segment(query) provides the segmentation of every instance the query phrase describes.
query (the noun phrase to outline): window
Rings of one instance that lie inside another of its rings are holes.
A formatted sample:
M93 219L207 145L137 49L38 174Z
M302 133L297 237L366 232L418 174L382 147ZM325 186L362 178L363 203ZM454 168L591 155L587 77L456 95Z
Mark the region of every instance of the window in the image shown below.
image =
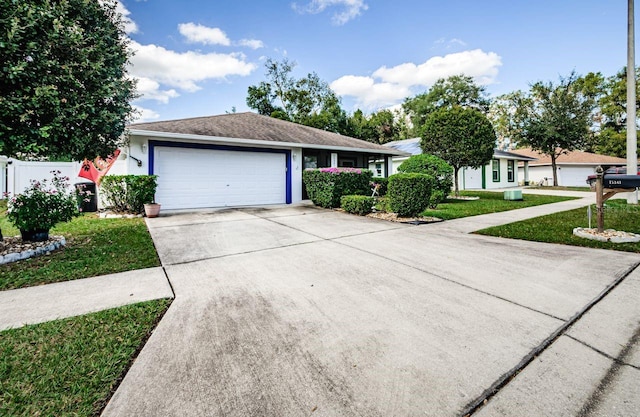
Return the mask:
M380 163L376 163L375 166L377 176L382 176L382 164Z
M493 182L500 182L500 161L495 159L493 160L492 161L492 176Z
M507 164L508 182L514 182L515 180L514 170L515 166L515 161L513 160L509 160L508 159Z

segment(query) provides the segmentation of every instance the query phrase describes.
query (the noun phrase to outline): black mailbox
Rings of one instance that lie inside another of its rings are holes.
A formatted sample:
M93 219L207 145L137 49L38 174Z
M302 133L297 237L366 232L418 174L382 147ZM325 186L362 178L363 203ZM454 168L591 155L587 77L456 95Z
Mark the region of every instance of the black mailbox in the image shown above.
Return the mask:
M615 189L613 188L626 189L630 189L640 187L640 175L613 174L609 174L603 176L603 184L604 188Z

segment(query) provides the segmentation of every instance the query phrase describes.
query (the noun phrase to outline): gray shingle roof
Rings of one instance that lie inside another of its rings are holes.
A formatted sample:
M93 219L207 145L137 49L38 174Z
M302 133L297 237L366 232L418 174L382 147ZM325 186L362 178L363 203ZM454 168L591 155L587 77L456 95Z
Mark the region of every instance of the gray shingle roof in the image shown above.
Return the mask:
M392 153L389 148L377 144L302 125L249 112L202 117L133 124L129 125L128 129L135 130L213 137L246 139L262 141L283 142L304 145L316 145L322 148L352 148L362 150L369 150L373 153ZM314 146L302 146L308 148Z

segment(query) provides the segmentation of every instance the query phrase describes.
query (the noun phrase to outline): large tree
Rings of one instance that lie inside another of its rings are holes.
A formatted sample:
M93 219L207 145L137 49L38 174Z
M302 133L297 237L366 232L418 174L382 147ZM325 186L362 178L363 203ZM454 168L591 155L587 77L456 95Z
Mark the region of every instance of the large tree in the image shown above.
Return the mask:
M416 132L420 130L431 113L441 108L446 107L459 106L467 108L473 108L485 113L488 111L490 102L485 87L476 84L472 77L461 74L437 80L431 88L425 92L405 100L403 104L403 109L410 117Z
M454 179L455 195L459 196L458 177L459 170L463 167L480 168L489 162L492 158L496 141L496 135L491 123L485 115L477 109L454 106L450 107L443 107L431 113L425 122L422 134L421 147L424 153L438 156L450 164L454 169Z
M551 157L554 187L558 185L557 178L557 159L561 154L585 147L590 133L589 129L591 117L595 104L593 95L586 92L576 73L572 73L567 77L561 77L558 85L551 82L538 82L532 85L529 93L514 96L514 106L515 110L511 123L511 137L520 143Z
M326 81L321 80L315 71L297 80L292 74L296 64L288 59L279 62L269 58L265 64L267 81L263 81L258 85L249 87L246 101L248 106L261 114L340 133L346 128L346 114L340 106L340 99L331 89Z
M599 73L590 73L584 76L586 91L597 98L597 107L593 119L594 140L590 143L590 149L603 154L626 158L626 124L627 120L626 105L627 72L625 67L616 74L605 78ZM636 69L636 109L640 111L640 69Z
M135 83L127 76L126 67L130 56L121 16L115 12L116 0L55 0L29 1L0 0L0 124L0 154L11 156L43 157L80 160L110 155L117 147L132 109L130 102L135 96Z

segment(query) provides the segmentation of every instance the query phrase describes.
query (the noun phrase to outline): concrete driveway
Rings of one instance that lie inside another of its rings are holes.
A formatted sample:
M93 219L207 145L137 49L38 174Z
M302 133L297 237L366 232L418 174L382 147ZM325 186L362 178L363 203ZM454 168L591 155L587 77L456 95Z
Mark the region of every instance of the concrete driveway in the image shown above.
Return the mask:
M147 221L176 298L103 413L107 416L376 416L521 415L640 415L640 308L636 298L640 290L639 255L502 239L460 233L472 227L468 220L432 224L413 227L303 206L233 209L170 215ZM498 217L477 217L482 225Z

